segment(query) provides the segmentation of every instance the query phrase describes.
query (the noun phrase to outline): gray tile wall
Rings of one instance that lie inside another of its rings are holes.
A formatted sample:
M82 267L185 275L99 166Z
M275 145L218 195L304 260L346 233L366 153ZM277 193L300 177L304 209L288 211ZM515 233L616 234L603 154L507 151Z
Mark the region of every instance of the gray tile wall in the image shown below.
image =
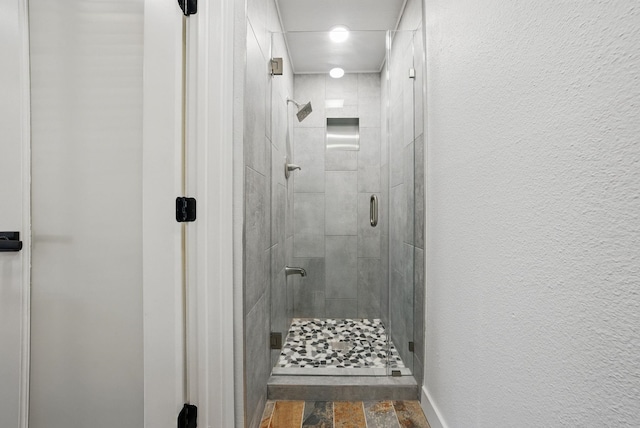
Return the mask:
M389 279L388 290L382 290L389 293L391 337L406 365L412 369L417 381L422 384L424 353L424 301L425 297L424 276L424 129L422 117L423 111L423 62L421 29L417 31L401 31L394 34L388 66L389 76L383 96L388 100L390 108L388 113L389 151L388 162L383 162L383 171L388 168L389 189L383 186L382 195L389 198L389 235L382 238L382 247L389 246L389 265L382 264L383 276L388 275ZM411 353L406 344L412 340L415 344L415 352ZM416 79L409 78L409 68L416 69Z
M382 289L381 267L381 225L373 229L369 223L369 198L374 193L381 199L381 82L379 73L364 74L346 74L342 79L334 79L326 75L296 75L294 81L295 99L301 103L312 102L313 112L302 123L294 119L293 162L303 169L293 173L294 204L293 213L293 264L307 269L308 277L293 276L294 315L298 317L359 317L380 318ZM360 117L360 147L359 151L325 150L326 117ZM326 99L343 99L343 108L325 108ZM296 111L291 107L291 118Z
M243 290L244 322L244 410L245 426L258 427L266 398L266 384L278 353L269 349L269 331L279 331L286 335L293 312L293 286L287 283L283 268L293 256L293 187L288 185L284 177L284 160L293 132L292 123L287 116L286 99L293 95L293 76L274 0L249 0L247 4L246 35L246 53L243 108L244 210L243 248L244 286ZM284 58L284 76L270 76L270 61L271 56Z

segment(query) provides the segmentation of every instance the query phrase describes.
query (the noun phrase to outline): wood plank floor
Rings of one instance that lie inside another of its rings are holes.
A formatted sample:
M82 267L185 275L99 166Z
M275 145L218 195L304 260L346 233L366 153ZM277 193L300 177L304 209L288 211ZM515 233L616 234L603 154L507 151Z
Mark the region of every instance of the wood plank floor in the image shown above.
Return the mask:
M430 428L418 401L367 401L331 402L319 401L315 402L295 401L267 401L260 428L414 428Z

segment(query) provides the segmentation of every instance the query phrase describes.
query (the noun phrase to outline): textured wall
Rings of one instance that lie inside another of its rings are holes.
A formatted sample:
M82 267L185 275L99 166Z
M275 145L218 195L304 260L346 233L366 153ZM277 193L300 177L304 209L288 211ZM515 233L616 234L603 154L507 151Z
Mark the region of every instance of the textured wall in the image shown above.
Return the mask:
M346 74L343 78L334 79L325 74L307 75L295 75L295 97L300 103L312 102L313 112L302 122L297 121L294 106L289 109L294 122L293 155L292 161L301 166L301 170L295 171L289 180L294 189L294 221L293 264L307 269L308 277L293 276L294 315L299 317L342 318L381 318L380 291L383 282L380 269L380 243L381 227L371 228L369 221L369 199L372 194L380 195L380 75L376 73ZM325 150L326 117L360 117L360 147L359 151ZM343 99L343 108L325 108L325 99Z
M450 427L577 426L640 426L640 116L640 7L632 1L553 2L490 2L427 0L428 128L428 297L426 390Z

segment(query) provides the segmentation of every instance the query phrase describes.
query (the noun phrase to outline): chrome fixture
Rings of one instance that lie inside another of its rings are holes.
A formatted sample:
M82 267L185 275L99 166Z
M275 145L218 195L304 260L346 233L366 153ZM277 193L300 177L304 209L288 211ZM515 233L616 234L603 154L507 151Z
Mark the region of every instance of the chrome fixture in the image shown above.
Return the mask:
M271 58L270 62L271 70L271 75L282 75L283 73L283 58Z
M378 223L378 199L376 195L371 195L370 200L370 223L372 227L376 227Z
M285 275L287 276L297 274L302 275L300 276L304 277L307 275L305 269L300 267L293 267L285 266Z
M360 145L359 118L332 118L328 117L326 120L326 150L351 150L355 151L359 150Z
M311 101L307 102L309 103L303 105L292 99L288 98L287 99L287 103L291 102L292 103L298 108L297 117L299 121L300 122L301 122L312 112Z
M285 178L288 179L292 171L296 170L301 170L301 167L295 164L293 164L289 163L289 159L285 157L285 166L284 168Z

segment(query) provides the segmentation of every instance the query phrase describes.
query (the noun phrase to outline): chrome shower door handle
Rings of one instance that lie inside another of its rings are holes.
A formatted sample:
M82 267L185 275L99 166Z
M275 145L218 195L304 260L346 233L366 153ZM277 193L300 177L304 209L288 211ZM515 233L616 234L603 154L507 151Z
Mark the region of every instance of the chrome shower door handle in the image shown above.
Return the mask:
M378 223L378 199L376 195L371 195L370 200L370 223L372 227L376 227Z

